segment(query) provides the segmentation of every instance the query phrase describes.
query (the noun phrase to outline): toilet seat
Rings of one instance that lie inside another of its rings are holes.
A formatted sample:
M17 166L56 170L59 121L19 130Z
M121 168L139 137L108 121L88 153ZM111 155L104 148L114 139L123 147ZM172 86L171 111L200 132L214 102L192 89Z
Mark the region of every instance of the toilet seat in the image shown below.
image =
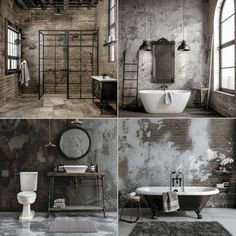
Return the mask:
M17 197L30 198L36 197L36 193L32 191L23 191L19 193L18 193Z
M19 203L23 204L27 204L31 203L30 204L34 202L36 198L36 193L32 191L24 191L19 193L18 192L17 198L19 202Z

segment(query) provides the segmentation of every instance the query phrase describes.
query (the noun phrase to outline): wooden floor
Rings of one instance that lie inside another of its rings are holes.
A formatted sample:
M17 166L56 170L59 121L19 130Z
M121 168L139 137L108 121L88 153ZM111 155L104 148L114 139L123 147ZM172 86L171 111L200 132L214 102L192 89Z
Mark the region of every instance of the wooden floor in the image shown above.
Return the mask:
M44 119L51 118L75 118L112 117L116 117L116 112L112 109L108 108L103 109L102 115L99 106L92 101L92 99L68 99L64 96L54 95L45 95L39 100L37 96L22 96L0 108L0 118L40 118Z
M186 108L183 113L175 114L171 113L173 114L149 114L144 111L135 111L119 110L119 117L129 118L129 117L133 118L144 117L166 118L216 118L223 117L222 115L210 109L198 108Z

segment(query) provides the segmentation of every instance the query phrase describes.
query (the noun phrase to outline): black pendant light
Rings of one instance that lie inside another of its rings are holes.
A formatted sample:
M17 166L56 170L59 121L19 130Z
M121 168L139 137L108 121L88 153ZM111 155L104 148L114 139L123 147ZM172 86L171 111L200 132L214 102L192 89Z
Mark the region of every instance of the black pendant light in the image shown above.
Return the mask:
M151 51L151 47L149 43L148 43L146 39L147 33L147 21L146 23L147 19L146 21L147 13L147 4L146 0L145 1L145 40L143 40L143 42L141 46L139 48L140 51Z
M190 47L189 46L184 39L184 0L183 1L183 15L182 24L183 36L183 40L180 45L179 45L177 50L180 51L190 51Z

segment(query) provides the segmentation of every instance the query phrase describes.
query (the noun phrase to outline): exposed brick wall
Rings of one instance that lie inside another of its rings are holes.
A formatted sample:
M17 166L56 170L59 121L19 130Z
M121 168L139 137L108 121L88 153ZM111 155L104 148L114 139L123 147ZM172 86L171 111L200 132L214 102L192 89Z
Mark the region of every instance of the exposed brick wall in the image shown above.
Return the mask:
M38 34L39 30L96 30L96 9L92 8L82 8L84 9L62 11L63 15L59 16L54 14L52 9L44 10L34 10L28 11L18 10L17 15L20 20L20 25L23 30L22 38L22 58L24 58L28 61L31 78L28 88L24 88L24 93L37 93L38 89ZM57 87L57 93L65 93L66 89L66 85L65 83ZM62 56L63 52L59 47L56 54L58 58ZM50 87L44 92L54 93L54 86ZM50 62L45 62L46 66L52 67L52 61ZM49 48L47 51L47 56L54 52L48 50L54 50ZM73 65L76 69L78 66L76 60ZM61 68L64 68L64 64L62 60Z
M23 87L22 92L26 94L34 94L38 93L38 34L39 30L94 30L99 29L99 65L100 67L99 74L106 73L112 74L116 79L116 63L108 63L108 47L103 47L104 42L108 35L108 0L99 3L97 8L84 8L76 10L72 10L62 11L63 15L59 16L53 13L53 9L41 10L37 9L29 11L30 10L20 10L12 9L11 1L3 1L2 10L5 13L1 16L0 29L0 55L2 63L0 69L1 76L0 105L16 97L18 90L17 75L5 76L4 72L5 64L5 36L4 17L6 17L14 23L17 23L22 29L22 58L26 59L28 63L31 79L28 87ZM63 60L58 65L58 70L57 77L60 78L60 83L55 90L55 85L48 85L45 89L45 93L66 93L66 79L64 78L62 69L66 66ZM83 89L86 97L91 97L91 86L84 86ZM78 61L74 60L69 62L72 69L79 69ZM46 79L50 82L55 81L55 76L48 73ZM70 50L70 57L77 57L76 49ZM86 77L86 82L90 83L91 78L91 74L87 73L83 75ZM73 85L70 90L78 93L79 85ZM52 68L53 66L53 61L45 61L45 66ZM57 58L63 57L63 50L57 50ZM47 48L45 56L53 53L50 48ZM78 79L78 75L70 77L72 82ZM91 59L82 57L85 61ZM86 66L85 70L90 70Z
M9 75L5 75L5 18L9 20L13 23L17 25L18 23L14 10L12 9L12 5L11 1L5 1L1 0L0 13L0 106L2 106L8 102L8 101L12 100L17 97L18 91L18 75L16 74Z

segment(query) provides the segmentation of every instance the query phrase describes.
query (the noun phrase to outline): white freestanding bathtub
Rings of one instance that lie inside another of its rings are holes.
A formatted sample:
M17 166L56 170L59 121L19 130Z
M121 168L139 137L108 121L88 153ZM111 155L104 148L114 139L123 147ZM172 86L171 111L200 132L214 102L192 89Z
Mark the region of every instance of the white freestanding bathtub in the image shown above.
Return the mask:
M190 97L191 93L191 91L185 90L165 90L167 91L161 90L139 90L139 95L146 112L155 114L156 113L182 113L184 110ZM173 102L170 104L166 104L165 101L165 94L166 92L170 92L172 94Z
M206 204L212 195L215 195L219 193L218 189L214 187L201 187L197 186L195 187L186 187L184 188L184 192L178 187L174 187L173 186L172 191L177 191L178 198L179 202L180 210L195 210L199 219L201 219L202 215L200 214L202 209ZM162 193L170 191L170 187L159 187L153 186L151 187L141 187L136 189L136 194L141 195L143 196L149 205L152 211L152 217L154 218L158 211L159 211L163 210Z

